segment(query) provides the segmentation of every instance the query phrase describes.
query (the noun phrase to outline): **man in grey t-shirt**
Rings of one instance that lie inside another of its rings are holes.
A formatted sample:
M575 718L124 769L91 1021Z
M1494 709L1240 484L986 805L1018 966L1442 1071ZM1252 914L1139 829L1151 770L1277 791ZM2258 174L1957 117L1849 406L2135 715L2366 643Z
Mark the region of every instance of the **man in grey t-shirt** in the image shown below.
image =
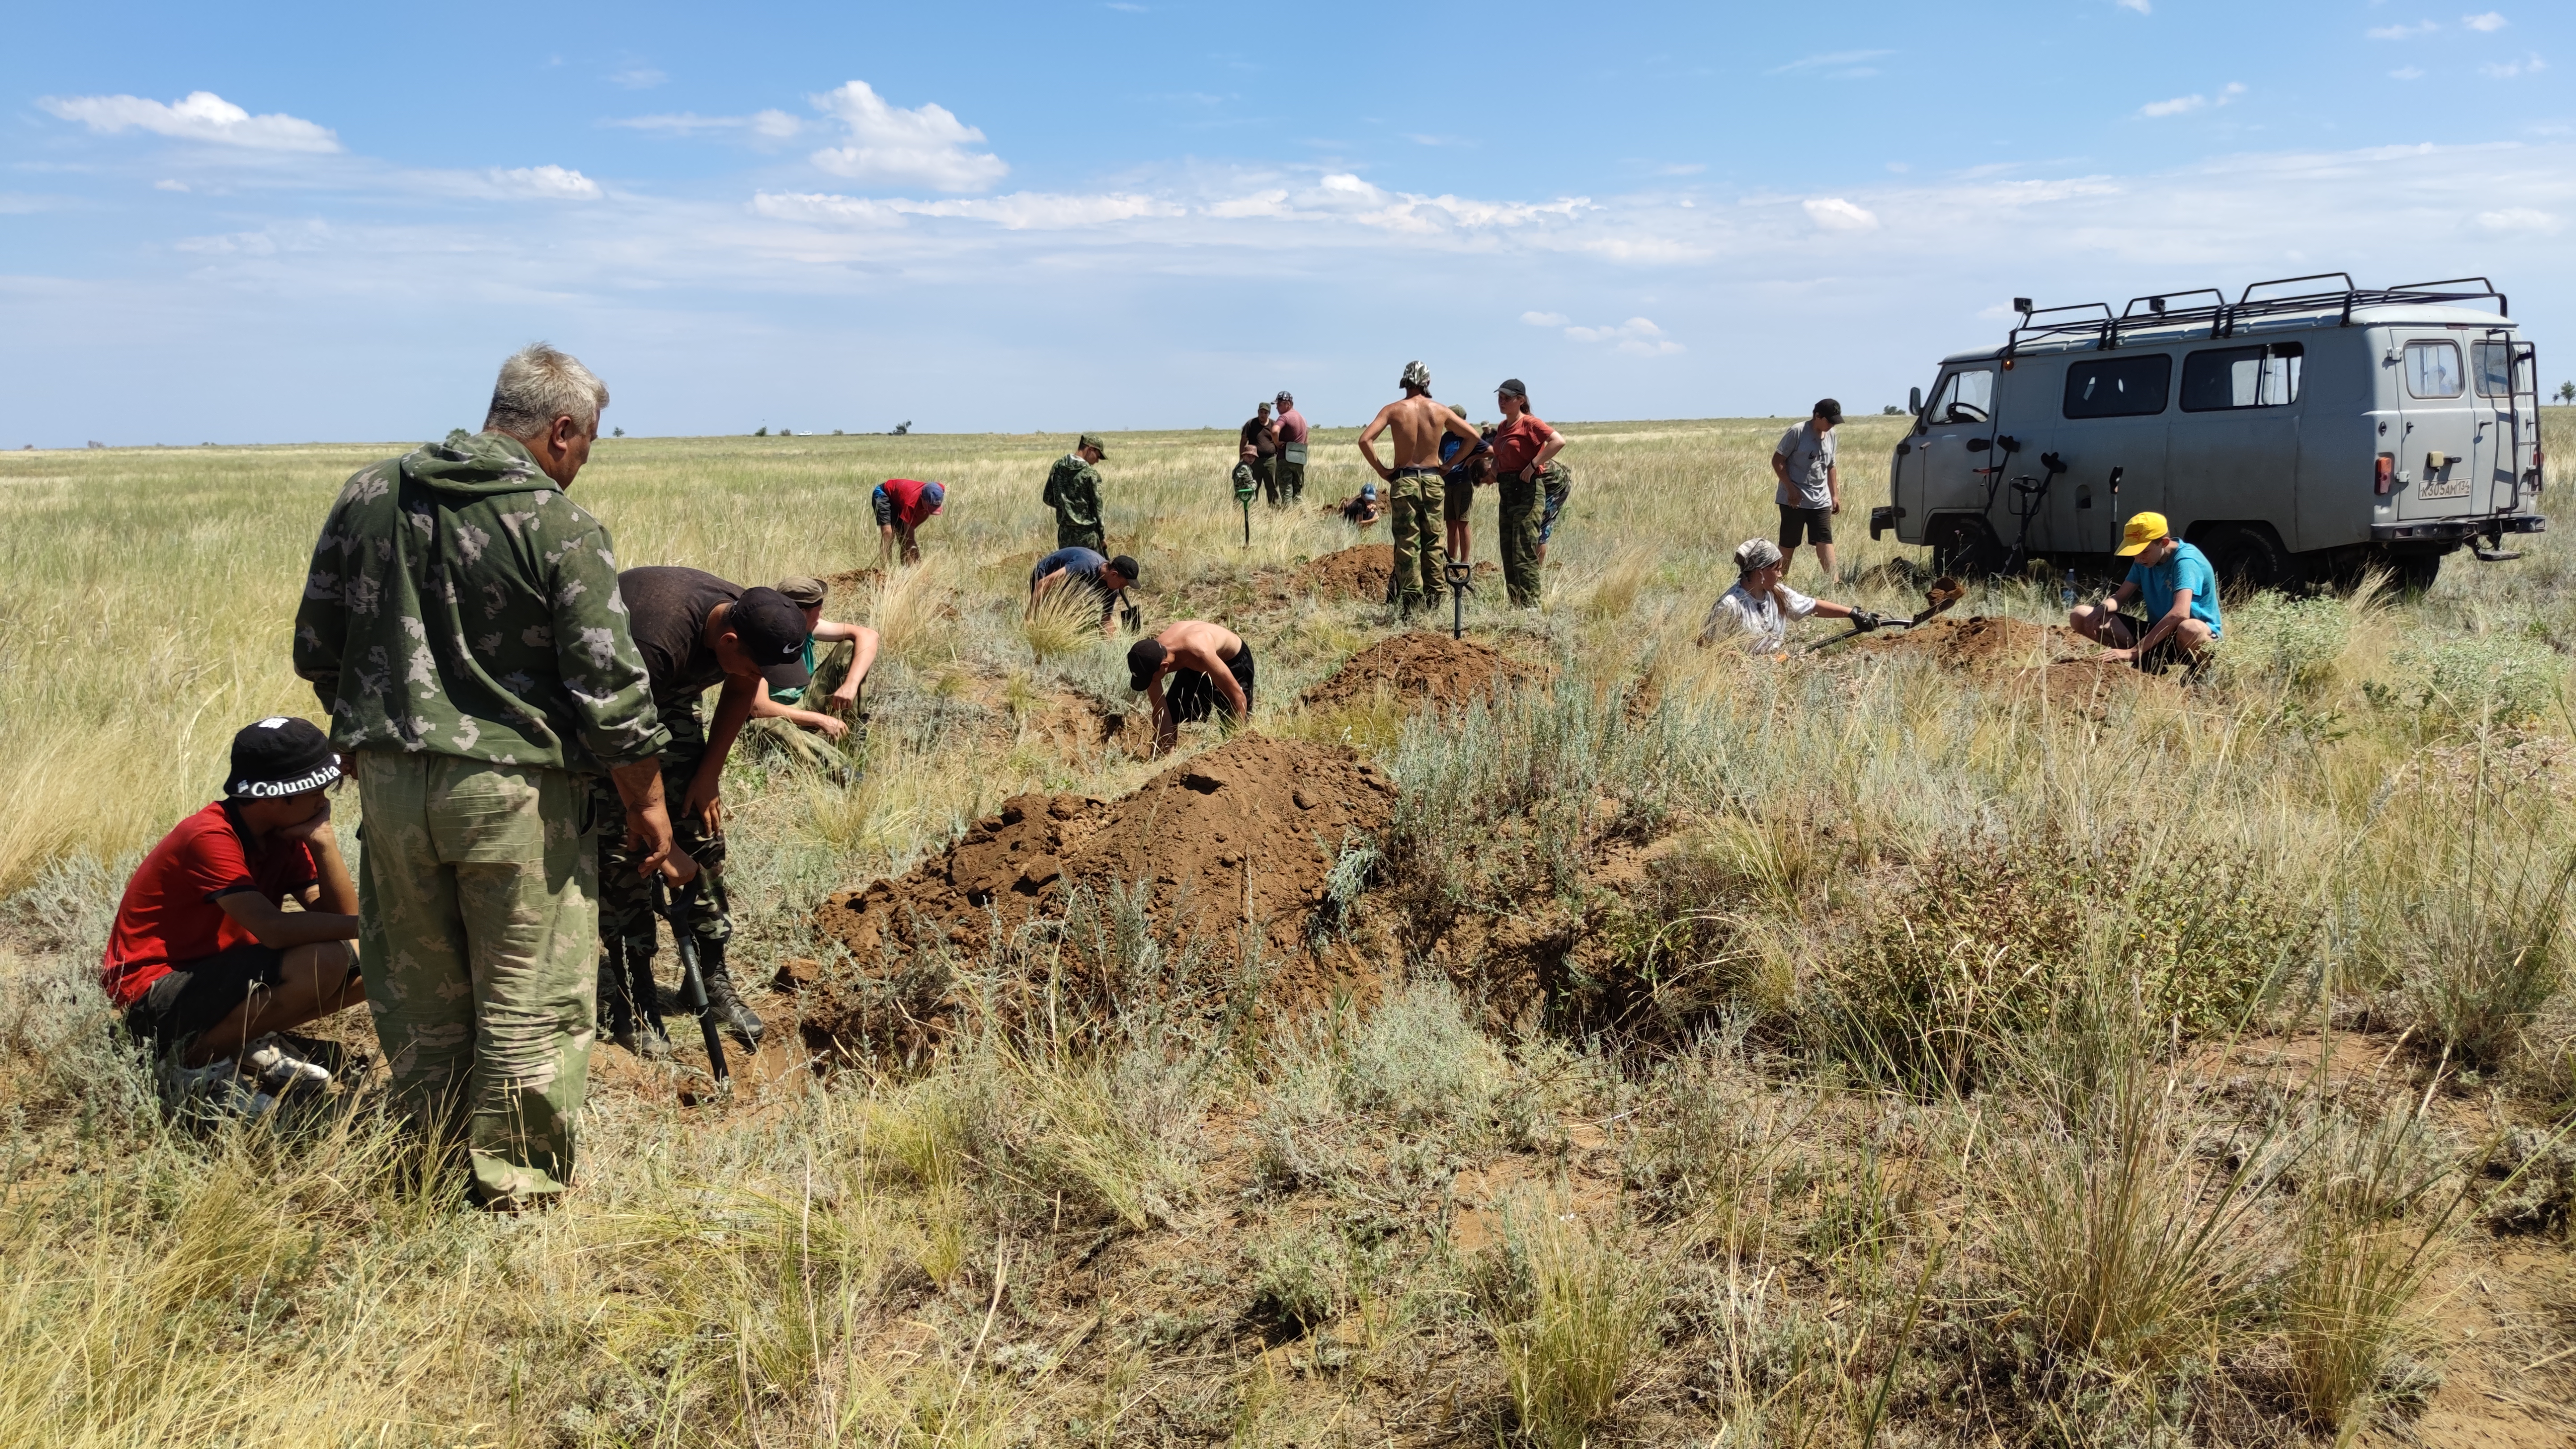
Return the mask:
M1816 402L1810 419L1786 431L1770 461L1778 482L1775 497L1780 513L1779 547L1782 551L1781 572L1785 578L1801 541L1813 541L1828 580L1835 576L1835 556L1831 517L1841 509L1833 430L1843 418L1839 402L1829 397Z

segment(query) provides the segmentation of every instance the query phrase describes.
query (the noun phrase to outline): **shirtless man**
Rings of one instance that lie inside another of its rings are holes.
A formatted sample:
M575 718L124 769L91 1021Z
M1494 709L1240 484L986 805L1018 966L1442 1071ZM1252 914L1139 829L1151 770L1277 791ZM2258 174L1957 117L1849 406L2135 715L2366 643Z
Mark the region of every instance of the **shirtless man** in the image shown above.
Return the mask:
M1418 360L1405 365L1399 382L1406 396L1381 408L1359 437L1358 445L1368 466L1391 485L1394 558L1388 601L1406 614L1425 607L1436 607L1444 595L1442 536L1444 524L1443 469L1437 449L1443 432L1457 436L1468 450L1485 447L1476 429L1459 414L1430 398L1428 368ZM1378 435L1391 427L1394 438L1395 465L1381 463L1372 444Z
M1146 694L1153 708L1156 753L1167 751L1176 743L1178 723L1205 720L1219 706L1238 725L1248 720L1255 686L1255 664L1249 645L1229 629L1206 621L1184 620L1172 624L1154 638L1139 640L1128 653L1132 689ZM1168 676L1172 680L1168 695L1162 681Z

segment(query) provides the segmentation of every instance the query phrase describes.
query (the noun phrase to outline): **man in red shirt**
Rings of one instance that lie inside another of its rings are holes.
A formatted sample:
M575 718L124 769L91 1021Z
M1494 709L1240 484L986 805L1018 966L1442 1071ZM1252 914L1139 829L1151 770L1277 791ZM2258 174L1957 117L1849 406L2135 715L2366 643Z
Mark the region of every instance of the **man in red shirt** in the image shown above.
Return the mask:
M1525 385L1514 377L1497 386L1497 403L1505 418L1491 440L1500 497L1500 537L1504 574L1511 605L1536 608L1540 601L1540 571L1544 551L1538 517L1543 485L1549 494L1561 493L1570 483L1570 473L1554 460L1565 444L1563 436L1530 411Z
M938 482L904 479L888 479L874 489L870 500L881 538L880 569L889 566L899 540L901 561L908 566L920 562L916 529L944 507L944 486Z
M226 797L181 821L141 862L120 902L101 970L103 985L131 1031L169 1061L173 1086L213 1091L236 1083L244 1058L277 1055L253 1050L263 1039L364 1001L353 942L359 933L357 893L332 831L326 789L342 775L327 735L303 718L261 720L235 735ZM299 1074L264 1061L263 1087L289 1085ZM301 1080L326 1082L328 1075L307 1067ZM291 898L302 910L280 909Z

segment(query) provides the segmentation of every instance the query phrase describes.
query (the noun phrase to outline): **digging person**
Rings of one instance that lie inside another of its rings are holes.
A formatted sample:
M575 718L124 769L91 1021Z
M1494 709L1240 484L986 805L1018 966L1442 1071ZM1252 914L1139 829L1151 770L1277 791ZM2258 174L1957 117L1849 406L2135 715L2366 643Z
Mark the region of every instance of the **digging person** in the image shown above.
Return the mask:
M1567 443L1563 436L1530 411L1526 386L1515 377L1498 384L1497 403L1504 416L1492 439L1494 472L1499 484L1499 538L1509 602L1516 608L1536 608L1541 601L1541 573L1545 548L1541 499L1547 499L1544 524L1550 526L1571 483L1571 472L1555 460Z
M275 1036L365 1000L354 941L360 934L357 893L332 830L327 790L343 775L327 735L305 719L279 716L248 725L234 736L224 797L180 821L139 864L120 899L102 965L102 983L132 1037L153 1049L167 1099L199 1098L219 1111L260 1112L288 1091L328 1085L330 1073Z
M2168 519L2158 512L2141 512L2128 519L2117 556L2133 559L2126 579L2108 599L2074 608L2068 623L2077 634L2107 646L2106 659L2129 662L2142 671L2161 674L2178 664L2196 670L2222 629L2217 580L2209 560L2199 548L2171 536ZM2134 600L2142 603L2142 616L2126 616L2122 607Z
M1100 501L1101 479L1096 466L1105 458L1105 448L1097 435L1082 433L1073 452L1053 463L1042 492L1042 501L1055 512L1058 550L1077 547L1106 553Z
M803 688L812 681L804 659L806 613L770 587L742 588L708 573L680 566L627 569L617 580L660 718L670 737L660 762L677 852L688 856L702 873L704 894L690 921L707 997L719 1020L755 1049L766 1024L742 1002L725 959L732 928L725 882L720 782L727 757L763 688ZM658 944L648 878L637 870L624 834L603 828L601 835L601 1016L616 1041L641 1054L661 1056L669 1050L658 1032L658 1003L639 994L651 990L650 961ZM699 713L701 695L722 685L711 725ZM629 975L620 980L614 966L622 959Z
M659 867L671 845L658 754L666 742L620 594L608 531L565 496L596 440L608 390L572 356L536 343L503 363L484 426L356 472L333 505L312 558L294 628L293 665L331 714L332 739L358 787L366 835L358 887L359 944L370 1007L388 1062L394 1106L434 1140L465 1145L474 1200L504 1210L547 1204L570 1188L594 1022L596 855L587 821L624 822L630 873Z
M1741 639L1751 653L1779 656L1785 648L1788 623L1810 617L1847 618L1860 630L1875 630L1886 621L1871 611L1803 595L1785 584L1786 560L1781 550L1770 539L1745 540L1734 553L1740 578L1715 601L1696 640L1703 647L1731 634Z
M1296 407L1292 394L1283 388L1276 396L1275 429L1279 451L1273 461L1275 496L1282 507L1301 504L1310 433L1309 423Z
M844 751L864 741L864 717L859 708L860 692L880 650L879 632L863 625L826 620L821 616L829 586L818 578L795 576L779 581L775 590L801 611L805 621L805 639L800 660L812 678L808 686L770 685L764 680L754 700L746 734L807 764L847 776L851 763ZM804 707L816 690L825 690L818 710ZM817 643L829 647L818 659Z
M1139 640L1127 654L1132 690L1147 694L1153 713L1156 753L1166 752L1176 744L1179 723L1203 721L1219 708L1236 725L1249 720L1255 685L1255 662L1247 642L1225 627L1204 621L1186 620L1174 623L1154 638Z
M1374 526L1383 516L1384 511L1379 496L1379 482L1370 481L1363 484L1358 493L1343 501L1338 511L1344 521L1362 529Z
M939 482L907 479L889 479L876 486L871 495L871 511L880 530L880 570L891 569L899 546L901 563L909 566L921 562L917 530L944 507L945 487Z
M1105 638L1115 634L1118 608L1127 590L1139 577L1139 565L1127 554L1108 559L1088 547L1064 547L1044 557L1034 564L1030 578L1029 610L1033 612L1042 599L1061 587L1084 589L1096 596L1101 607L1100 629Z
M1464 446L1481 446L1482 440L1473 426L1451 409L1431 399L1428 368L1419 360L1406 363L1399 380L1405 396L1382 407L1358 437L1358 447L1371 470L1390 485L1394 558L1387 602L1405 615L1439 605L1446 593L1443 567L1444 488L1438 447L1444 433L1458 437ZM1381 463L1373 445L1378 434L1393 430L1394 465Z
M1842 510L1833 431L1843 418L1838 400L1828 398L1817 401L1809 419L1787 430L1769 461L1777 483L1775 495L1780 521L1778 544L1783 553L1782 571L1784 578L1802 541L1812 541L1828 582L1835 578L1836 559L1831 519Z

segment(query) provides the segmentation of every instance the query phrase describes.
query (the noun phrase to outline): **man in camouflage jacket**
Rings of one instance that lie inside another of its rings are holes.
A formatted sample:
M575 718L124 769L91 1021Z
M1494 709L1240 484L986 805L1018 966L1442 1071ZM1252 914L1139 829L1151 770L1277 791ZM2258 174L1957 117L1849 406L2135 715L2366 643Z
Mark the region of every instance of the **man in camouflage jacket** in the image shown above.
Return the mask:
M1057 548L1082 547L1106 554L1100 499L1101 478L1095 466L1106 456L1100 437L1088 433L1081 435L1076 450L1053 464L1042 494L1043 501L1055 511L1057 522Z
M419 1126L465 1144L478 1202L518 1208L550 1201L569 1186L595 1016L596 862L587 778L606 772L616 783L648 871L668 854L671 833L656 758L666 741L616 587L617 569L606 530L563 492L587 460L607 391L575 359L538 343L505 362L483 433L464 433L359 471L346 484L323 526L297 615L293 661L331 715L333 738L358 782L362 807L361 958L397 1101Z

